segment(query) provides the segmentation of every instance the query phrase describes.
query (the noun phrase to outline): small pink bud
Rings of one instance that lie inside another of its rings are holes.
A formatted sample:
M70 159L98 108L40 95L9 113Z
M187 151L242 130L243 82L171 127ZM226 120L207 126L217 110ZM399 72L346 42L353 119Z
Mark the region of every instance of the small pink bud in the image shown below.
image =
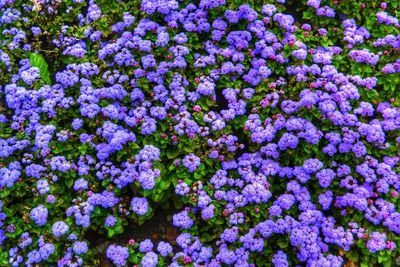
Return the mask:
M229 211L226 209L224 209L222 213L224 217L227 217L229 215Z
M193 111L198 112L200 112L202 110L200 106L199 105L195 105L193 108Z
M392 241L387 241L386 248L390 250L394 250L396 248L396 244Z
M185 256L183 260L184 265L185 264L188 264L192 262L191 258L189 256Z

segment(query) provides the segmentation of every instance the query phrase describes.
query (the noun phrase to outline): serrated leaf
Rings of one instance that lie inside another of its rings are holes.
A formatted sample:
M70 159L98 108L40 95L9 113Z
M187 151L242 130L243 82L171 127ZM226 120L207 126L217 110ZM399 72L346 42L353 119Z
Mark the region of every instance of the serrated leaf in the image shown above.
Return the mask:
M392 260L390 259L385 261L381 264L385 267L391 267L392 265Z
M65 180L65 183L68 188L69 188L73 186L74 180L73 178L69 177Z
M40 72L40 76L44 82L45 82L50 85L51 85L51 81L50 76L48 69L48 65L42 55L31 53L30 56L30 64L34 67L35 67L39 68Z
M167 158L170 159L175 159L178 155L179 153L177 149L168 149L167 152Z
M108 237L113 237L115 233L116 232L112 229L109 229L108 232Z

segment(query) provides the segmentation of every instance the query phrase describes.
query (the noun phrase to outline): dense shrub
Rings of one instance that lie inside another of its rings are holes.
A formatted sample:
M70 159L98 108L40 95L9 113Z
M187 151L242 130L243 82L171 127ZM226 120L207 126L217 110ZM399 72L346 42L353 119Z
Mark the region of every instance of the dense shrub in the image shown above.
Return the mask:
M150 239L131 241L127 244L110 243L105 252L107 258L117 266L137 264L143 266L339 266L347 264L359 266L393 266L400 246L399 174L400 116L398 92L400 66L399 53L400 45L399 2L302 0L250 1L201 0L197 1L175 0L112 1L108 0L0 0L0 199L0 266L99 266L94 246L84 238L89 230L111 238L122 233L129 224L142 223L157 215L158 209L177 209L171 223L181 231L175 241L153 243Z

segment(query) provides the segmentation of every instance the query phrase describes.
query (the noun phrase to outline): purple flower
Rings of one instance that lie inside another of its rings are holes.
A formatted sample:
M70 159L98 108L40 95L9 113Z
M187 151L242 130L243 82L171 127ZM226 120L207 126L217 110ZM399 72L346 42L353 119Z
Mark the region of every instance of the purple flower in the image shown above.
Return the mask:
M200 164L200 158L196 156L196 155L192 153L193 154L186 155L183 159L183 166L187 168L189 171L189 172L193 173L197 168Z
M74 253L78 255L85 254L86 254L88 250L88 246L86 242L84 241L78 241L74 242L74 243L72 247L74 252Z
M38 180L36 186L37 189L41 195L48 193L50 191L50 187L48 181L46 180Z
M333 198L333 193L330 191L326 191L326 192L319 195L318 197L318 201L320 205L321 205L323 210L329 210L329 207L330 209Z
M74 119L71 125L74 130L76 130L80 129L83 125L83 120L81 119L77 118L75 119Z
M54 204L56 199L54 195L48 195L46 198L46 202L52 204Z
M32 67L27 70L23 71L22 70L21 77L22 79L26 84L31 85L35 80L40 78L40 72L39 68L35 67Z
M238 227L231 227L233 228L225 229L224 231L221 235L221 240L225 241L226 242L232 243L236 241L238 239L238 235L239 231Z
M88 189L88 183L85 179L81 178L79 179L74 182L74 186L73 187L75 191L81 190L85 190Z
M146 266L153 267L157 266L158 262L158 255L153 252L147 252L144 256L141 261L141 266Z
M369 236L369 238L366 244L366 246L369 250L371 253L375 253L379 251L384 250L386 247L386 235L385 233L375 232L371 232Z
M271 17L276 11L277 10L275 6L271 4L269 4L262 6L262 8L261 13L269 17Z
M169 243L162 241L158 243L157 250L163 257L167 257L171 252L172 254L173 249L171 245Z
M190 188L189 187L185 182L180 182L182 183L178 183L175 188L175 192L177 195L181 195L182 196L186 195L190 192Z
M105 222L105 226L108 227L113 227L117 221L117 220L114 216L110 215L106 217Z
M296 200L294 196L290 194L283 194L282 196L281 194L275 202L275 205L277 205L283 209L289 210L294 203L296 202Z
M39 249L39 253L41 257L41 259L45 261L46 260L53 254L55 250L55 246L54 245L50 243L48 243L41 245L41 247Z
M106 254L107 258L113 262L116 266L121 267L126 265L126 260L128 259L129 255L129 251L127 247L118 246L114 245L110 245L107 249Z
M141 198L136 197L132 198L131 202L130 206L131 204L132 211L141 216L145 215L148 211L149 207L148 206L148 202L146 198Z
M151 240L150 239L146 239L142 241L141 241L139 245L139 251L143 253L149 252L152 251L153 247L153 244Z
M42 226L46 224L47 222L48 211L46 207L44 205L40 205L37 207L32 209L30 213L30 217L37 225Z
M36 36L42 33L41 28L39 27L33 26L35 27L31 27L31 31L34 36Z
M59 237L60 237L65 234L69 231L69 227L66 223L62 221L57 221L59 222L54 223L52 227L52 232L54 236Z
M336 173L331 169L322 169L316 175L316 177L319 181L319 183L322 188L326 188L330 186L332 180L336 177Z
M180 227L184 229L188 229L192 226L194 222L192 218L189 217L188 211L183 211L174 215L173 216L173 225L177 227Z
M316 172L322 168L323 167L323 163L320 160L311 158L304 161L303 165L303 169L306 173L311 174Z
M277 251L272 260L272 263L277 267L288 267L289 265L287 258L287 256L282 250L278 250L280 251Z

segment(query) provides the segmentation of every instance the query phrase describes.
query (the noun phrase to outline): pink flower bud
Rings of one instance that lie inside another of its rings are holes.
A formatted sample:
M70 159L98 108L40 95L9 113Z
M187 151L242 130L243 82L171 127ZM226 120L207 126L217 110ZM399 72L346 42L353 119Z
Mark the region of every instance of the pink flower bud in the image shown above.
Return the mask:
M224 209L222 213L224 217L227 217L229 215L229 211L226 209Z
M390 250L394 250L396 248L396 244L392 241L387 241L386 248Z
M200 106L199 105L195 105L193 108L193 111L198 112L200 112L202 110Z
M184 265L185 264L188 264L192 262L191 258L189 256L185 256L183 260Z

